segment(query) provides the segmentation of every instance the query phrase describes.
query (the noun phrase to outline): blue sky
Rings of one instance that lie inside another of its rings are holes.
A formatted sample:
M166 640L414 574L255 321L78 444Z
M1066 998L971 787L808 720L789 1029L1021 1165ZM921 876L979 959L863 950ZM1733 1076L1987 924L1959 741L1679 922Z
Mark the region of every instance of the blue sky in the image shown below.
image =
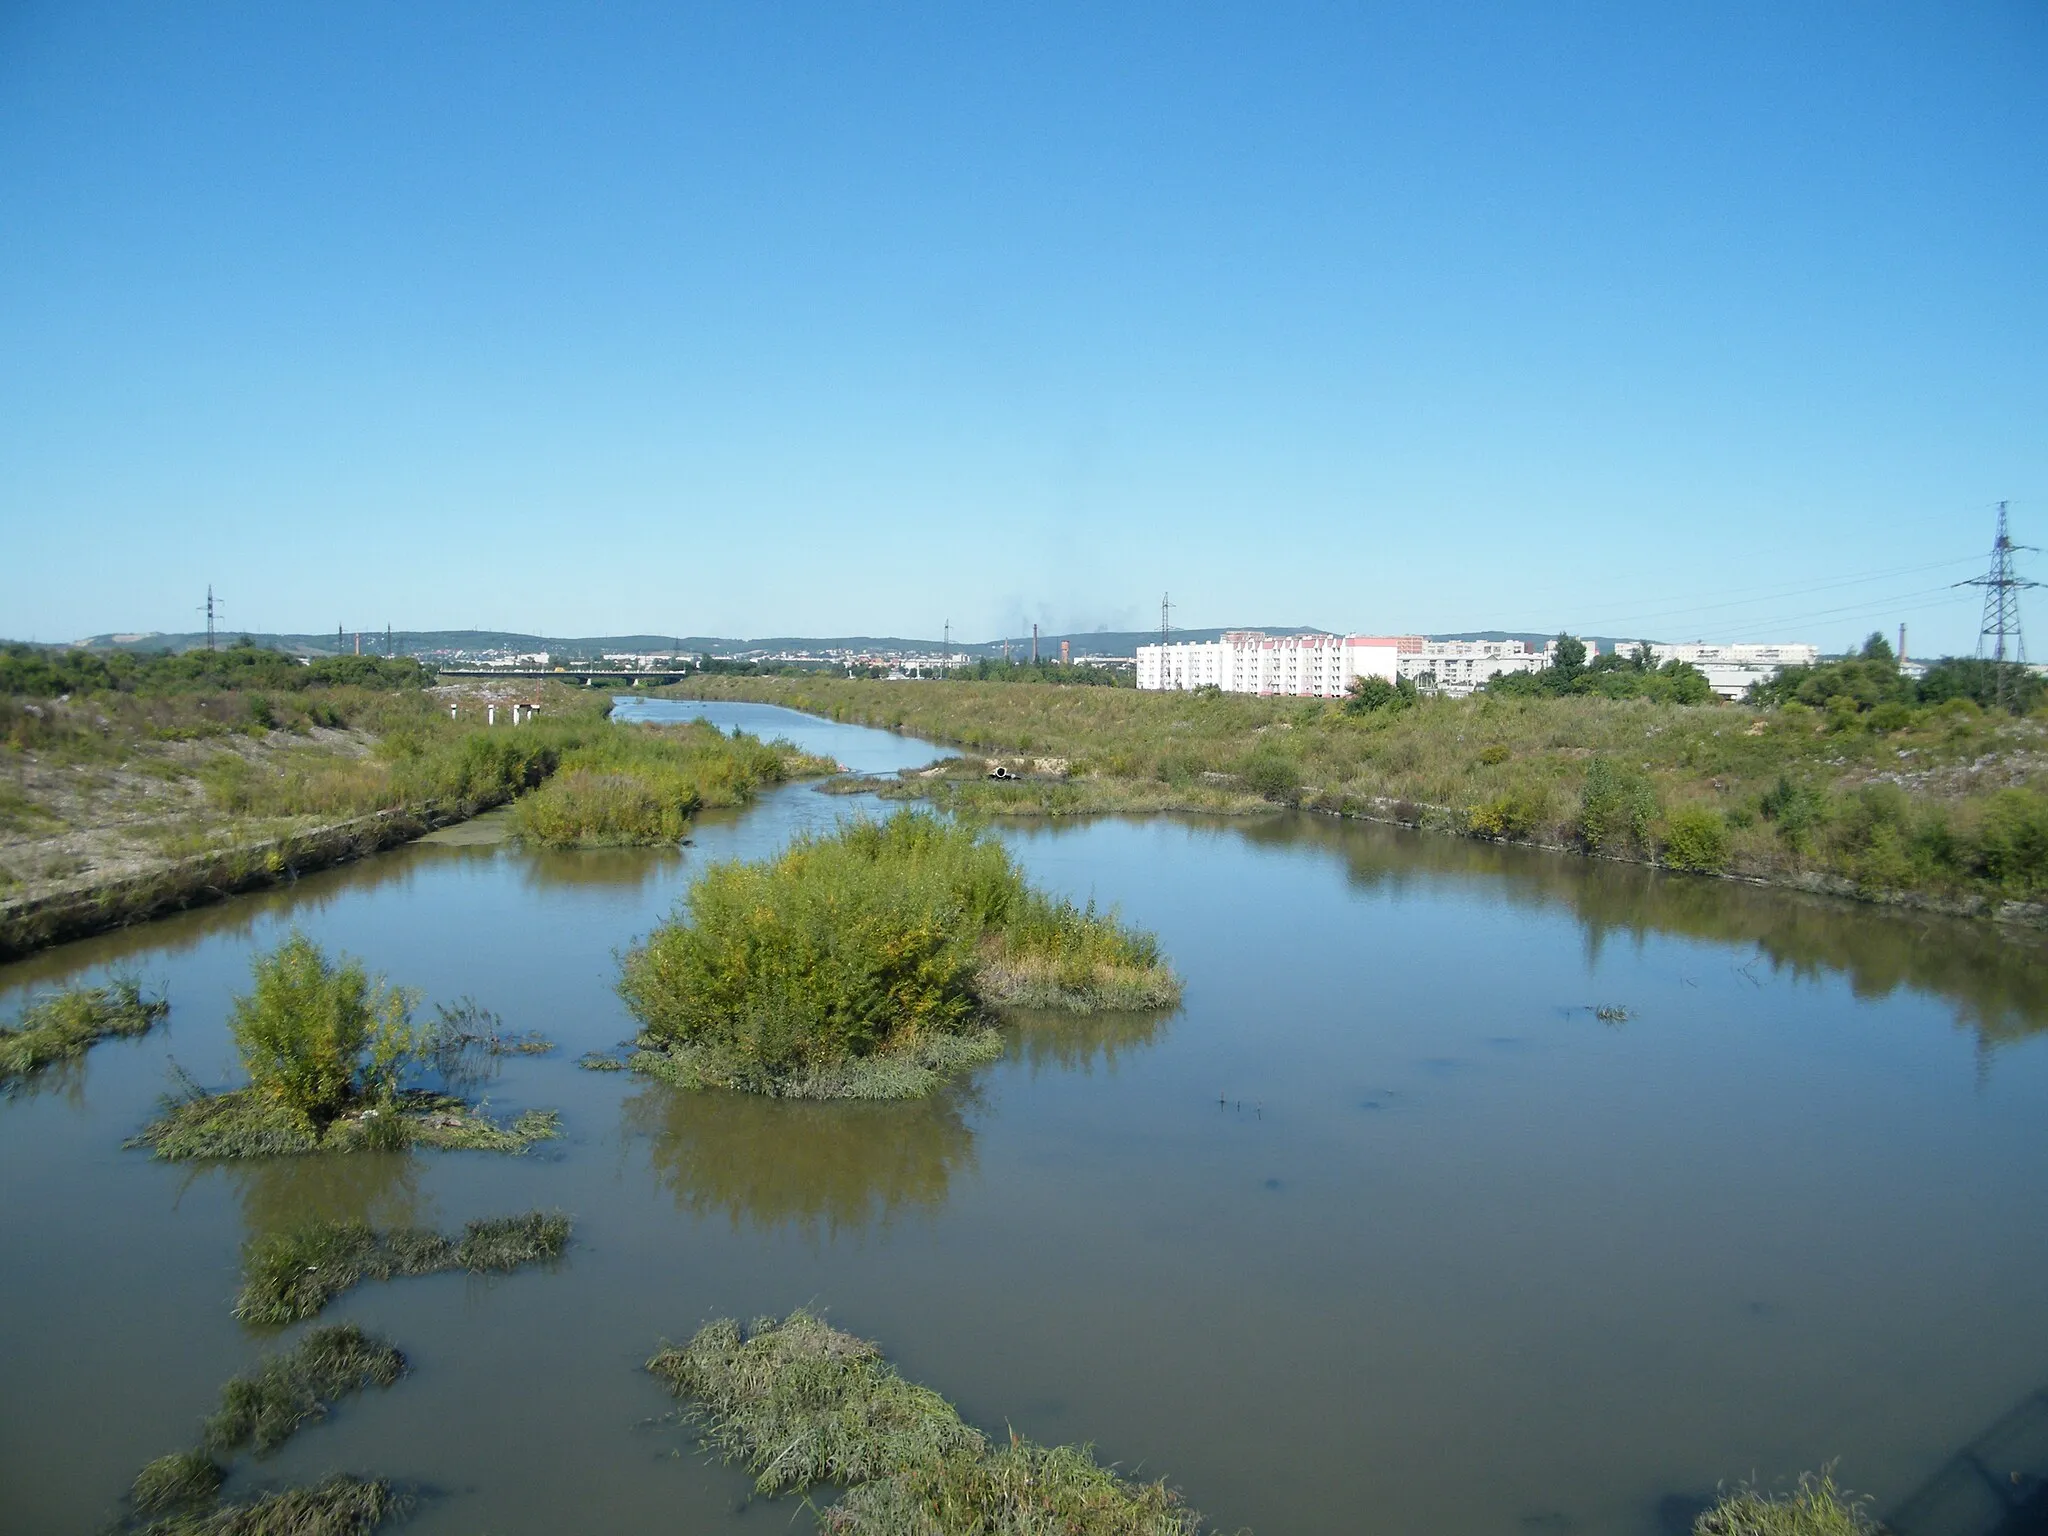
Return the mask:
M187 629L211 580L238 628L510 627L546 632L921 633L1150 626L1168 588L1181 624L1301 623L1374 632L1504 627L1837 644L1905 619L1915 652L1973 649L1979 603L1947 585L1981 569L2001 497L2021 539L2048 540L2048 8L2039 4L1290 6L82 4L0 4L0 633L53 640L113 629Z

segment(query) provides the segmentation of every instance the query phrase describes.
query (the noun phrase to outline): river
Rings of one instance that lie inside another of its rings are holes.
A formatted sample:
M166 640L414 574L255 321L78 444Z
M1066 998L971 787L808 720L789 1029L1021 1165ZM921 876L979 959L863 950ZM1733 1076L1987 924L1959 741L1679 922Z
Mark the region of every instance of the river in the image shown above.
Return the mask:
M1778 1480L1822 1464L1890 1510L2048 1379L2048 969L2038 948L1967 925L1318 817L1101 819L1000 829L1034 880L1154 929L1188 985L1179 1014L1032 1025L967 1086L915 1105L805 1105L686 1093L573 1063L630 1035L613 956L663 917L707 860L758 854L873 803L790 785L741 812L705 814L681 851L525 852L491 818L354 866L0 967L0 1010L10 1017L33 990L127 968L170 993L169 1027L95 1048L83 1067L0 1104L0 1531L35 1536L103 1525L143 1461L189 1444L224 1380L277 1342L230 1317L244 1238L316 1212L441 1225L539 1206L574 1216L575 1244L559 1268L484 1282L452 1275L361 1286L327 1311L391 1336L414 1369L237 1473L231 1491L351 1469L417 1486L421 1535L782 1530L791 1510L747 1504L748 1479L703 1459L640 1362L711 1317L821 1308L989 1430L1095 1445L1103 1460L1174 1481L1225 1532L1653 1533L1681 1530L1722 1479ZM440 1002L467 995L561 1048L508 1062L487 1088L494 1113L558 1106L566 1136L527 1155L431 1154L172 1167L120 1146L150 1115L173 1061L210 1085L237 1077L224 1016L254 954L295 927ZM705 714L882 772L931 760L929 745L758 706L624 701L620 719Z

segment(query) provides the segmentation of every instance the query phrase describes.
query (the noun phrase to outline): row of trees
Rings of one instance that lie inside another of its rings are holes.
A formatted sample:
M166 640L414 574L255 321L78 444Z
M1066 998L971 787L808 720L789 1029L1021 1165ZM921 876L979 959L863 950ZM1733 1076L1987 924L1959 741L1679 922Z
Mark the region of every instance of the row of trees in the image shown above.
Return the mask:
M2025 715L2041 703L2048 684L2022 664L1974 658L1945 658L1930 665L1918 680L1902 673L1892 647L1882 634L1872 633L1856 655L1811 666L1789 667L1750 690L1750 702L1767 705L1797 703L1839 714L1869 714L1882 711L1889 717L1906 715L1915 709L1965 699L1986 710L2002 709Z
M14 642L0 648L0 696L41 697L113 692L152 695L253 689L286 691L350 685L381 689L423 686L432 680L434 671L410 657L343 656L317 659L308 664L285 652L258 647L245 637L220 650L138 652L43 648Z

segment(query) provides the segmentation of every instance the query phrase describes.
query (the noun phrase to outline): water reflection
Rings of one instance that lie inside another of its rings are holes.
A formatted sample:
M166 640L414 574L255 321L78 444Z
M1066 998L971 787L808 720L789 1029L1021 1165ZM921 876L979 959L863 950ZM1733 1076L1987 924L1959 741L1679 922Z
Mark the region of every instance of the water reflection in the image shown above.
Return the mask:
M648 1137L652 1172L680 1210L694 1216L724 1214L735 1229L793 1226L813 1239L888 1223L905 1211L933 1213L943 1205L953 1179L975 1168L975 1138L963 1112L972 1095L956 1089L922 1100L898 1103L819 1103L773 1100L737 1093L691 1092L656 1083L624 1101L627 1129Z
M685 857L678 848L611 848L566 850L523 850L517 861L522 885L533 890L609 889L622 892L638 891L658 879L671 878Z
M1474 884L1515 904L1569 909L1583 926L1589 960L1615 939L1667 934L1756 949L1762 962L1753 978L1778 974L1804 978L1840 972L1860 999L1877 1000L1903 988L1939 996L1955 1007L1957 1022L1989 1049L2048 1028L2048 956L2032 936L2007 934L1991 924L1861 904L1823 896L1671 874L1635 865L1573 858L1308 814L1245 821L1235 829L1250 842L1275 847L1324 846L1344 860L1351 884L1393 896L1447 879Z
M405 1152L356 1152L214 1163L195 1168L185 1182L185 1189L203 1179L225 1179L239 1207L244 1237L251 1240L320 1221L361 1221L380 1228L404 1225L432 1225L433 1201L421 1193L421 1160Z
M1019 1012L1011 1016L1007 1030L1007 1059L1027 1063L1034 1076L1047 1069L1093 1071L1098 1063L1113 1073L1124 1055L1153 1046L1175 1013L1157 1010L1084 1015L1055 1012Z

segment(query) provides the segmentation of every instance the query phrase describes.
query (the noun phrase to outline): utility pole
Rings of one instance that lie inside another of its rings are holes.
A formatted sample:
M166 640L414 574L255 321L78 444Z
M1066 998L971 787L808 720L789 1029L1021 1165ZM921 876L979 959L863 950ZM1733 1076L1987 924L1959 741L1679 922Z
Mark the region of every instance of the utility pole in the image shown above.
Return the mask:
M225 606L224 600L217 599L209 582L204 610L206 619L207 649L211 652L216 649L216 608Z
M2008 662L2024 666L2025 658L2018 595L2022 589L2040 586L2038 582L2016 577L2012 557L2015 550L2034 550L2033 546L2018 546L2009 538L2007 522L2008 503L1999 502L1997 529L1988 575L1955 584L1983 587L1985 594L1977 654L1982 658L1989 642L1995 669L1996 702L2002 709L2005 704Z

